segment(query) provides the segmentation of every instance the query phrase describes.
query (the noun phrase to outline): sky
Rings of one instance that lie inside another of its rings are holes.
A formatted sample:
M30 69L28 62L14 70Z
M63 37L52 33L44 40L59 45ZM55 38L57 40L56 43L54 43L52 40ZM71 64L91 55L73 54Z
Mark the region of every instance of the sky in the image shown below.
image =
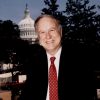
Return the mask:
M44 0L0 0L0 20L11 20L15 23L18 24L21 19L22 19L24 15L24 11L26 6L26 2L28 4L28 8L30 11L31 16L33 19L37 19L35 18L41 14L41 10L45 7ZM60 5L59 10L65 10L66 1L68 0L57 0L59 5ZM100 4L100 0L90 0L90 4L92 5L93 4ZM99 10L98 11L99 13Z

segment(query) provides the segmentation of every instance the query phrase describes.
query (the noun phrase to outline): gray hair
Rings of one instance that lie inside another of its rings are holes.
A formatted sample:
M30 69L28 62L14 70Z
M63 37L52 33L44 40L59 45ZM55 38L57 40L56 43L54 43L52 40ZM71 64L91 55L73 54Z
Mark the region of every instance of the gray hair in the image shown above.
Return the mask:
M45 14L43 15L39 15L41 16L37 17L34 23L35 31L37 29L38 23L42 18L47 17L52 19L55 20L56 24L59 26L60 26L61 29L61 23L60 22L57 18L52 15Z

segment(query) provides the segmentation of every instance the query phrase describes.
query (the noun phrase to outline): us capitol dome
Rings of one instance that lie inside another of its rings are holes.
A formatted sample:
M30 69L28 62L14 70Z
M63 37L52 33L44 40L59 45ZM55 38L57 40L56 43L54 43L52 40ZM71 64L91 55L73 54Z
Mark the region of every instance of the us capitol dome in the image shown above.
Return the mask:
M31 43L35 43L35 42L37 38L37 34L35 33L34 24L34 20L31 18L29 9L28 8L27 3L26 6L24 13L24 17L18 24L20 31L20 38L22 38L24 40L28 40L30 44Z

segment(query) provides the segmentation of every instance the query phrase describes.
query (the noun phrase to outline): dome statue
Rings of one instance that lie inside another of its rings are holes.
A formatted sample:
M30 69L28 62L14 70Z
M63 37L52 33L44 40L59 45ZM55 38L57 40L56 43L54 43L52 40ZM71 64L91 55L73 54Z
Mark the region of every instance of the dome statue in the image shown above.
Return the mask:
M20 31L20 38L24 39L22 40L27 40L31 43L35 43L35 42L37 38L37 34L35 33L34 26L34 20L31 18L29 9L28 8L27 3L26 6L24 13L24 17L18 24Z

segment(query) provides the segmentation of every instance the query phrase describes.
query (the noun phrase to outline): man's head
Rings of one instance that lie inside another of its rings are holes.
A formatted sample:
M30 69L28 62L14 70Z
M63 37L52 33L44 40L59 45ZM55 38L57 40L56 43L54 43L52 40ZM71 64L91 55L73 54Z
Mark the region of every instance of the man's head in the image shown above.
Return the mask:
M54 17L50 15L42 15L38 17L35 21L35 30L38 35L38 37L40 45L42 45L46 50L49 54L54 55L58 50L61 46L62 31L62 28L60 24L59 20L58 20Z

